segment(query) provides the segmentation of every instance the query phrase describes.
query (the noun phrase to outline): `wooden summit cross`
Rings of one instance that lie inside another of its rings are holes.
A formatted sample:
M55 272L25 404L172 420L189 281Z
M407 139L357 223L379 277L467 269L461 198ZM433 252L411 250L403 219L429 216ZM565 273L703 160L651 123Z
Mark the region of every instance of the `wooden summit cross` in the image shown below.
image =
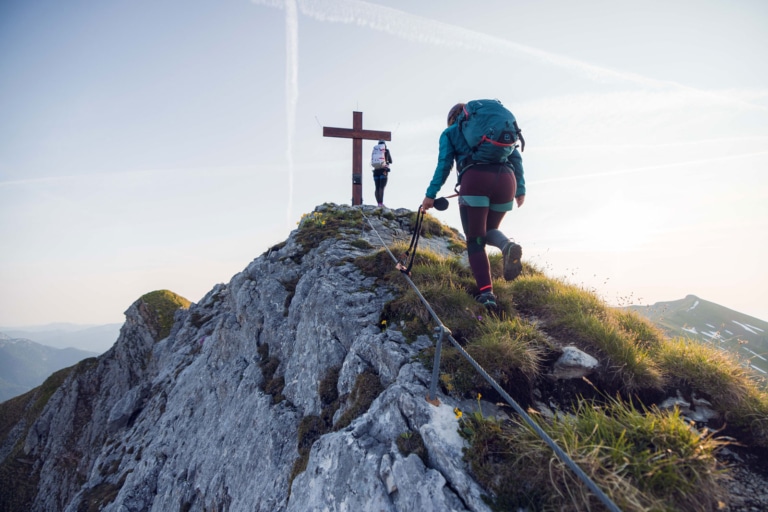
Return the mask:
M362 140L380 140L391 141L391 132L370 130L363 130L363 112L353 111L353 129L329 127L323 127L323 137L330 137L349 138L353 139L352 182L352 188L353 192L352 203L353 206L362 204Z

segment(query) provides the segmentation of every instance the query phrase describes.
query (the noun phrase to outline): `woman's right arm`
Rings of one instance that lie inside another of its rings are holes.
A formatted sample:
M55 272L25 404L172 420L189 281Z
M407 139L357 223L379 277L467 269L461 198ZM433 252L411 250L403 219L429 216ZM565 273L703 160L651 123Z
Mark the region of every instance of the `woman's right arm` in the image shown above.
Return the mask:
M455 155L453 146L447 134L445 129L439 138L439 152L437 165L430 183L427 189L426 198L435 199L440 189L446 181L453 167Z

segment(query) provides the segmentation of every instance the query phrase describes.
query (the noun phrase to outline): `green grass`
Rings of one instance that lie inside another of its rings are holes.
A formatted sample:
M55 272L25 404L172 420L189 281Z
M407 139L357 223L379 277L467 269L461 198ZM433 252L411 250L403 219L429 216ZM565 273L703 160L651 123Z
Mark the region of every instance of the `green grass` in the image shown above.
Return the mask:
M754 376L747 372L731 354L684 338L666 339L659 347L655 355L671 382L676 386L697 391L709 400L716 409L725 412L725 420L732 425L746 430L753 438L751 442L764 447L768 446L768 393L758 383Z
M511 290L520 311L535 316L543 321L549 334L558 338L568 340L583 350L605 360L606 386L629 395L647 389L663 390L664 376L651 356L651 346L660 342L654 329L637 315L627 315L608 306L592 293L559 280L549 278L543 275L521 276L511 284Z
M469 352L477 362L485 361L484 368L502 373L506 368L516 368L528 379L532 380L540 374L540 364L543 354L543 347L548 346L545 337L532 323L517 317L506 320L490 317L481 325L480 335L468 348Z
M497 315L489 314L471 298L475 290L472 275L457 257L443 257L429 251L418 251L411 277L436 313L470 354L497 377L506 391L526 402L526 398L512 384L542 381L540 361L554 357L557 351L550 340L574 345L599 358L601 366L594 380L601 392L610 395L618 393L627 398L637 395L674 394L680 385L697 390L725 411L728 423L747 430L762 447L768 445L768 395L756 385L754 377L735 361L721 352L707 346L666 338L658 328L637 313L609 307L593 293L558 279L550 278L534 267L525 264L523 274L513 282L494 280L494 287L502 311ZM385 252L379 251L371 255L356 259L356 264L365 272L399 291L396 298L385 306L382 318L386 326L401 328L408 337L433 333L434 322ZM463 397L488 389L454 350L447 346L443 358L443 386ZM493 276L501 275L501 257L495 255L490 258ZM391 249L396 256L408 247L396 244ZM535 326L527 319L535 319Z
M466 248L465 242L460 234L455 228L451 228L441 223L438 219L427 213L424 216L421 229L421 236L425 238L444 237L448 242L448 250L459 255L463 254ZM410 218L412 226L415 225L417 214L413 213Z
M139 299L146 309L150 314L149 322L156 333L155 340L158 341L167 337L170 333L173 324L175 312L180 309L187 309L192 305L190 301L168 290L157 290L144 295Z
M424 298L432 305L435 312L440 318L452 318L451 327L454 337L465 338L474 336L479 328L478 318L486 314L484 307L477 303L472 295L476 290L475 283L470 271L462 265L459 256L447 258L441 257L429 250L421 249L417 251L412 270L412 275ZM398 292L398 297L385 306L381 320L390 326L399 326L405 335L412 339L419 335L429 334L434 327L432 319L414 291L405 281L389 255L382 250L371 255L358 258L354 262L365 274L379 277L380 283L395 288ZM390 249L396 257L400 257L409 247L404 244L394 244Z
M353 229L359 229L363 227L364 220L359 210L350 208L332 208L324 204L323 208L302 216L300 220L296 240L302 246L305 253L319 246L322 241L329 239L338 239L342 237L344 232Z
M482 367L505 389L515 389L519 395L520 389L530 389L532 384L540 375L544 348L549 345L543 333L528 321L518 318L503 320L490 316L482 322L478 322L476 337L465 345L465 349L474 360ZM442 383L446 390L460 396L470 396L477 392L495 397L496 392L456 349L450 346L445 346L441 359L441 366L443 370Z
M593 292L547 276L544 272L524 262L523 274L511 283L500 279L503 267L499 253L489 256L500 311L492 315L474 301L475 281L459 257L445 257L420 249L415 259L411 278L456 339L519 404L533 404L533 392L571 388L570 395L563 393L562 412L549 421L535 414L539 423L623 510L717 510L722 504L722 474L714 455L725 443L708 430L700 430L683 418L677 409L661 411L655 403L680 391L696 393L724 413L725 432L747 446L768 447L768 394L757 385L756 377L727 354L705 345L666 337L661 330L637 313L610 307ZM477 480L489 491L489 503L499 511L521 506L537 510L587 510L600 508L594 497L528 426L514 419L510 422L491 421L476 413L463 416L462 431L470 443L465 455ZM434 334L434 322L386 253L379 251L354 261L364 272L396 291L396 298L384 307L382 328L399 328L409 337ZM440 381L443 391L462 399L479 393L492 400L500 400L494 391L449 343L443 345ZM574 345L598 358L600 366L588 381L553 383L545 373L564 345ZM421 354L425 364L432 366L433 348ZM396 243L391 249L398 257L407 247Z
M702 434L681 418L676 410L663 412L656 409L640 409L622 400L610 400L600 405L582 400L572 413L547 421L539 416L538 423L553 439L623 511L661 510L676 511L715 511L722 504L724 473L718 469L715 454L722 444L710 434ZM464 453L473 473L497 499L490 500L494 510L509 510L524 506L536 510L569 511L602 509L597 499L564 463L555 457L551 449L530 426L517 419L504 423L486 419L476 413L461 416L461 432L471 443Z

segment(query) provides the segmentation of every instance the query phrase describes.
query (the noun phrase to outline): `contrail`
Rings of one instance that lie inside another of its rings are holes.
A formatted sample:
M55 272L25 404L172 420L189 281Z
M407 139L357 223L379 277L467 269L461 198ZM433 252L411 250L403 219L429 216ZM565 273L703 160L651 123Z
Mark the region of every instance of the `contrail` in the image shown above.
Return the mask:
M288 170L288 195L286 224L289 230L293 205L294 171L293 149L295 137L296 114L298 98L298 14L296 0L285 0L285 7L286 15L285 19L286 29L286 96L287 132L286 154Z
M424 44L486 52L519 54L534 60L576 72L598 82L620 81L657 89L670 89L683 92L689 97L699 97L747 109L764 111L768 108L748 102L732 96L694 88L672 81L658 80L634 73L606 68L497 37L415 15L399 10L360 0L251 0L254 4L286 10L286 73L287 155L289 175L288 225L290 225L293 197L294 164L292 152L295 138L296 113L298 97L298 13L322 22L351 24L386 33L402 39ZM630 173L650 169L646 167L639 169L627 169L594 175L599 176ZM680 164L670 164L650 167L659 168L698 162L687 162ZM570 179L541 180L541 183Z
M433 45L496 53L500 51L520 54L541 62L578 72L594 80L603 82L614 81L628 82L655 88L673 88L687 93L754 110L766 111L768 108L725 95L689 87L673 81L658 80L633 73L606 68L478 32L411 14L403 11L360 0L291 0L284 3L278 0L251 0L255 4L288 9L290 4L299 7L301 14L325 22L352 24L386 33L410 41Z

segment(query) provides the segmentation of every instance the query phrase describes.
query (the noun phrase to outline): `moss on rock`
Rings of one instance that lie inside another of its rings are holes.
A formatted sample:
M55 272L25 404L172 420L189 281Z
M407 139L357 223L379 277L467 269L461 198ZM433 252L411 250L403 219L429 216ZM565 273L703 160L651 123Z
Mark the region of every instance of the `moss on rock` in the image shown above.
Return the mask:
M149 314L147 320L155 332L155 340L158 341L168 336L173 325L175 312L180 309L187 309L192 305L190 301L168 290L158 290L143 295L139 300L144 306L143 310Z

